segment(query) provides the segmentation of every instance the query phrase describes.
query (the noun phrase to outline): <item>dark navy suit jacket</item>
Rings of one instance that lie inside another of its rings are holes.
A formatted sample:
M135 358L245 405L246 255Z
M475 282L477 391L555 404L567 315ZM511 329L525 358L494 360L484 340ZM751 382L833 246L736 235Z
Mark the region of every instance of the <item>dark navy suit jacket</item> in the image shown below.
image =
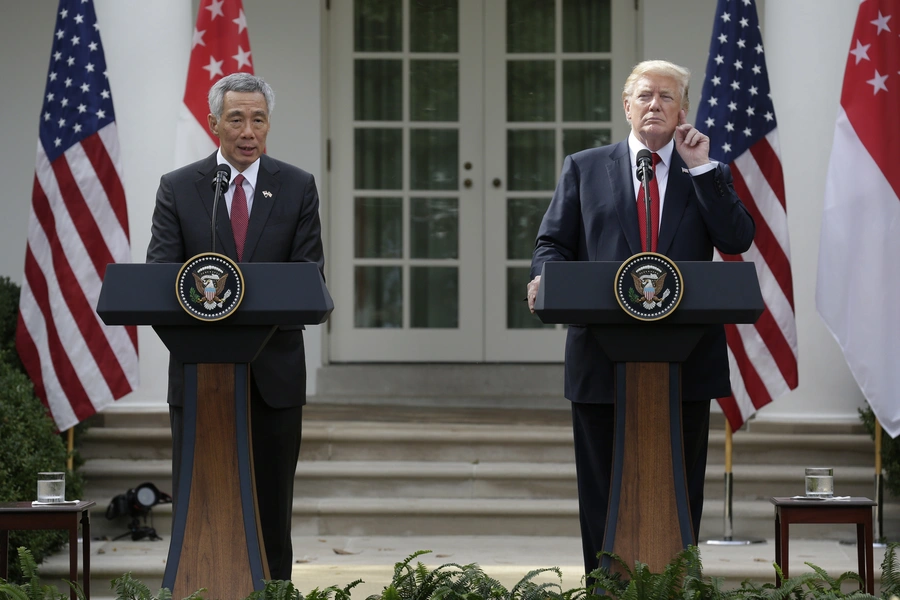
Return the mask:
M324 263L317 191L313 175L287 163L262 155L253 199L243 257L243 262L316 262L323 273ZM210 223L214 193L211 184L217 164L214 152L211 156L162 176L157 194L146 261L182 263L196 254L210 251ZM306 401L306 375L302 325L280 326L251 365L251 370L264 402L275 409L301 405ZM217 230L216 251L237 261L237 254L227 208L223 199L217 207ZM168 403L179 406L183 403L182 366L170 359Z
M641 251L638 218L633 181L634 175L627 140L612 145L583 151L566 157L556 190L540 227L532 260L531 278L540 275L543 263L549 261L623 261ZM755 232L754 222L735 192L729 167L720 163L710 172L694 177L685 171L687 167L677 152L673 151L658 237L658 252L676 261L712 261L714 247L727 254L739 254L750 248ZM565 396L573 402L604 403L613 402L613 367L586 326L569 326L565 356ZM705 400L731 395L724 326L711 326L682 368L682 395L684 400Z

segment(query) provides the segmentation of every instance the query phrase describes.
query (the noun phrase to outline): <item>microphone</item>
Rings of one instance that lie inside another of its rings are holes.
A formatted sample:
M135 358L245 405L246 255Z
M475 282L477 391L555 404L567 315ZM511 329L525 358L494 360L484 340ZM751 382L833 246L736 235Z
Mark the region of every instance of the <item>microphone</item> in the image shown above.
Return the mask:
M636 160L637 162L637 172L636 174L639 181L648 183L653 179L654 175L652 167L652 153L646 149L642 149L637 154Z
M651 196L649 186L650 182L654 176L654 172L652 166L652 153L647 149L641 149L637 154L636 158L637 166L637 177L642 183L644 194L644 202L646 222L646 248L648 252L652 250L651 202Z
M211 251L215 254L216 225L217 213L217 207L219 200L230 183L231 169L229 165L225 164L220 164L216 167L214 179L210 184L215 191L212 209L211 220Z

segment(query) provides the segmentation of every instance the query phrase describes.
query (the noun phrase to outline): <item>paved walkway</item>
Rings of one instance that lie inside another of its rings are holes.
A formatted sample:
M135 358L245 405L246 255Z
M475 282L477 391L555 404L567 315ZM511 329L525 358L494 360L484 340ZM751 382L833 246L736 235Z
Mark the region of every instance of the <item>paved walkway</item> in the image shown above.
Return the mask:
M380 592L392 579L394 565L418 550L432 551L415 559L431 568L447 563L476 563L508 589L533 569L557 566L562 570L562 589L580 586L582 574L580 539L567 537L472 536L373 537L318 536L294 538L294 566L292 580L304 596L313 589L335 585L342 587L357 579L365 581L354 589L351 595L359 600ZM110 597L108 590L109 580L129 571L149 585L154 594L160 586L168 548L168 540L154 542L92 541L92 597L97 600ZM725 587L736 587L746 578L760 583L774 582L774 543L770 538L765 543L741 546L717 546L700 543L703 576L725 578ZM857 571L856 545L834 541L791 538L790 563L792 576L810 570L804 563L811 562L836 576L848 570ZM52 557L41 566L42 579L49 580L67 576L69 554L65 551ZM876 590L885 549L875 548ZM555 575L545 573L541 581L555 580Z

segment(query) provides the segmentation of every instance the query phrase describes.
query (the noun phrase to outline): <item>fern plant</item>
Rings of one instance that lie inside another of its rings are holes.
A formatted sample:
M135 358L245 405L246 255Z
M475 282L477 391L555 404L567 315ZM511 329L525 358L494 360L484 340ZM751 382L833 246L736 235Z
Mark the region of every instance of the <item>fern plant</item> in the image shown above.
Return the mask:
M66 596L58 592L55 587L41 584L35 559L30 551L23 547L19 547L17 553L24 583L20 585L6 582L0 579L0 599L5 600L65 600ZM84 600L84 594L76 584L75 587L79 600Z

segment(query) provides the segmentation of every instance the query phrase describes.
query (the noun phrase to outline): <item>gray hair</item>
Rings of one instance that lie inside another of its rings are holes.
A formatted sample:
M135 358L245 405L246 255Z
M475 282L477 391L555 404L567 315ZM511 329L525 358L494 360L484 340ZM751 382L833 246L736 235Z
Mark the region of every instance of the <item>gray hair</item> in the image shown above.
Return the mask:
M222 115L225 94L229 91L240 92L258 92L263 94L267 105L267 111L270 116L273 111L275 104L275 95L271 87L261 78L245 72L236 72L223 77L212 86L208 95L208 100L210 112L218 120Z

